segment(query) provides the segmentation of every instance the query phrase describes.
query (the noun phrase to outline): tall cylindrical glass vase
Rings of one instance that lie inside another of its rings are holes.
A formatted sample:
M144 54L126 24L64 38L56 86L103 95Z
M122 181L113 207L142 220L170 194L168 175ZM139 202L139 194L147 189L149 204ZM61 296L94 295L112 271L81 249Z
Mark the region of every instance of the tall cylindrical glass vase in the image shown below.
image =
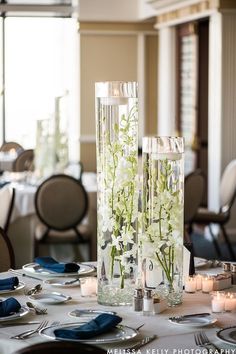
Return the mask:
M143 137L143 180L142 203L142 235L140 239L141 244L142 264L144 286L149 287L155 287L160 296L166 298L170 306L176 305L182 302L183 239L184 186L183 156L184 148L183 138L177 137Z
M138 207L138 108L137 82L98 82L96 86L96 114L97 136L97 168L98 190L97 204L98 214L98 226L97 230L98 244L98 303L106 305L127 305L132 303L133 289L135 281L137 262L137 229Z

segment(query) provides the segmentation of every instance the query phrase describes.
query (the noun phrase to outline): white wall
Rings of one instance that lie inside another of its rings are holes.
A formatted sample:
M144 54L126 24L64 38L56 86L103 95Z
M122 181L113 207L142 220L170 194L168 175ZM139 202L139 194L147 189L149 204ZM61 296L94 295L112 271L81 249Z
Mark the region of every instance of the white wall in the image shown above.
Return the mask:
M79 0L79 21L110 21L108 22L116 21L137 21L139 12L138 4L138 0L118 0L120 1L114 0Z

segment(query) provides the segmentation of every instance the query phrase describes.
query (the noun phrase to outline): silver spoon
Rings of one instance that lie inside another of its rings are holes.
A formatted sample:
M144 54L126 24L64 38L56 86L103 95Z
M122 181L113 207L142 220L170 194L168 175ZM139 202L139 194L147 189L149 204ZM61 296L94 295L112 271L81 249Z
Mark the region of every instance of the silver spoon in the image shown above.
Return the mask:
M79 279L73 279L75 280L66 281L62 284L66 285L69 285L79 281Z
M40 308L35 305L34 304L30 302L26 302L26 304L29 308L34 310L37 315L47 314L47 309L45 308Z
M42 290L42 286L41 284L37 284L37 285L27 291L26 290L26 295L30 295L35 294L41 291Z

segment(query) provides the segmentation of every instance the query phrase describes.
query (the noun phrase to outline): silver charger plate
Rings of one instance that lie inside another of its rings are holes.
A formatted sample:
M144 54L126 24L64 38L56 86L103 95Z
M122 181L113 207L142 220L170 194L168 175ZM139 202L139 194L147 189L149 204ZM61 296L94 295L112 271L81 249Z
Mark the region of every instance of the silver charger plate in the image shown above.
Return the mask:
M132 328L127 326L119 325L107 333L102 334L88 339L69 339L57 337L55 336L54 332L56 329L65 328L74 328L85 323L86 322L80 322L82 323L78 323L78 325L72 324L53 326L49 326L40 330L39 334L43 337L46 338L55 340L59 340L77 342L82 342L90 344L107 344L116 342L125 341L134 338L138 333L138 331Z
M52 293L39 293L33 294L28 297L31 301L34 301L39 303L48 304L57 304L66 302L70 300L71 298L71 297L60 293L54 292L50 292Z
M72 311L67 314L72 317L85 317L94 318L103 313L115 315L117 313L113 311L105 311L101 309L102 310L96 309L76 309Z
M228 327L221 330L216 333L216 336L222 341L226 343L236 345L236 326L231 326L233 327Z
M19 284L13 289L0 290L0 295L2 294L15 292L20 290L24 288L25 287L25 283L21 282L19 282Z
M78 271L79 272L59 273L55 272L47 269L43 267L36 263L30 263L28 264L27 264L22 267L25 273L27 273L29 275L38 275L48 277L53 275L53 277L65 277L78 276L83 276L91 273L94 272L94 267L89 265L87 265L79 264L80 268Z
M4 322L8 321L15 320L19 319L26 315L30 312L29 308L25 306L22 306L18 312L13 313L8 316L2 317L0 317L0 322Z
M214 324L217 320L218 319L211 317L213 316L199 317L195 316L195 317L188 318L184 318L178 321L169 319L170 322L176 325L182 326L195 327L201 327L208 326Z

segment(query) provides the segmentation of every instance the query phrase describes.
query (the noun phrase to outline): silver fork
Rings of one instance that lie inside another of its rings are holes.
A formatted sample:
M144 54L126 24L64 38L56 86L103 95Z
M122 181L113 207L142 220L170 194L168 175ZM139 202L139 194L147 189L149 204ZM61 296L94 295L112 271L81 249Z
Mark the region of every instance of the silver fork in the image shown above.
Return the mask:
M195 333L194 336L196 345L202 347L206 348L208 351L209 353L210 351L214 353L220 352L220 349L212 343L210 341L205 332L201 331L202 332Z
M151 336L146 336L134 345L128 348L125 349L128 350L129 350L133 352L134 351L138 350L142 347L149 343L157 338L157 335L149 335Z
M19 334L12 337L10 338L13 339L25 339L34 334L39 332L39 331L47 326L48 322L47 320L43 321L42 321L38 327L36 329L30 330L20 333Z

